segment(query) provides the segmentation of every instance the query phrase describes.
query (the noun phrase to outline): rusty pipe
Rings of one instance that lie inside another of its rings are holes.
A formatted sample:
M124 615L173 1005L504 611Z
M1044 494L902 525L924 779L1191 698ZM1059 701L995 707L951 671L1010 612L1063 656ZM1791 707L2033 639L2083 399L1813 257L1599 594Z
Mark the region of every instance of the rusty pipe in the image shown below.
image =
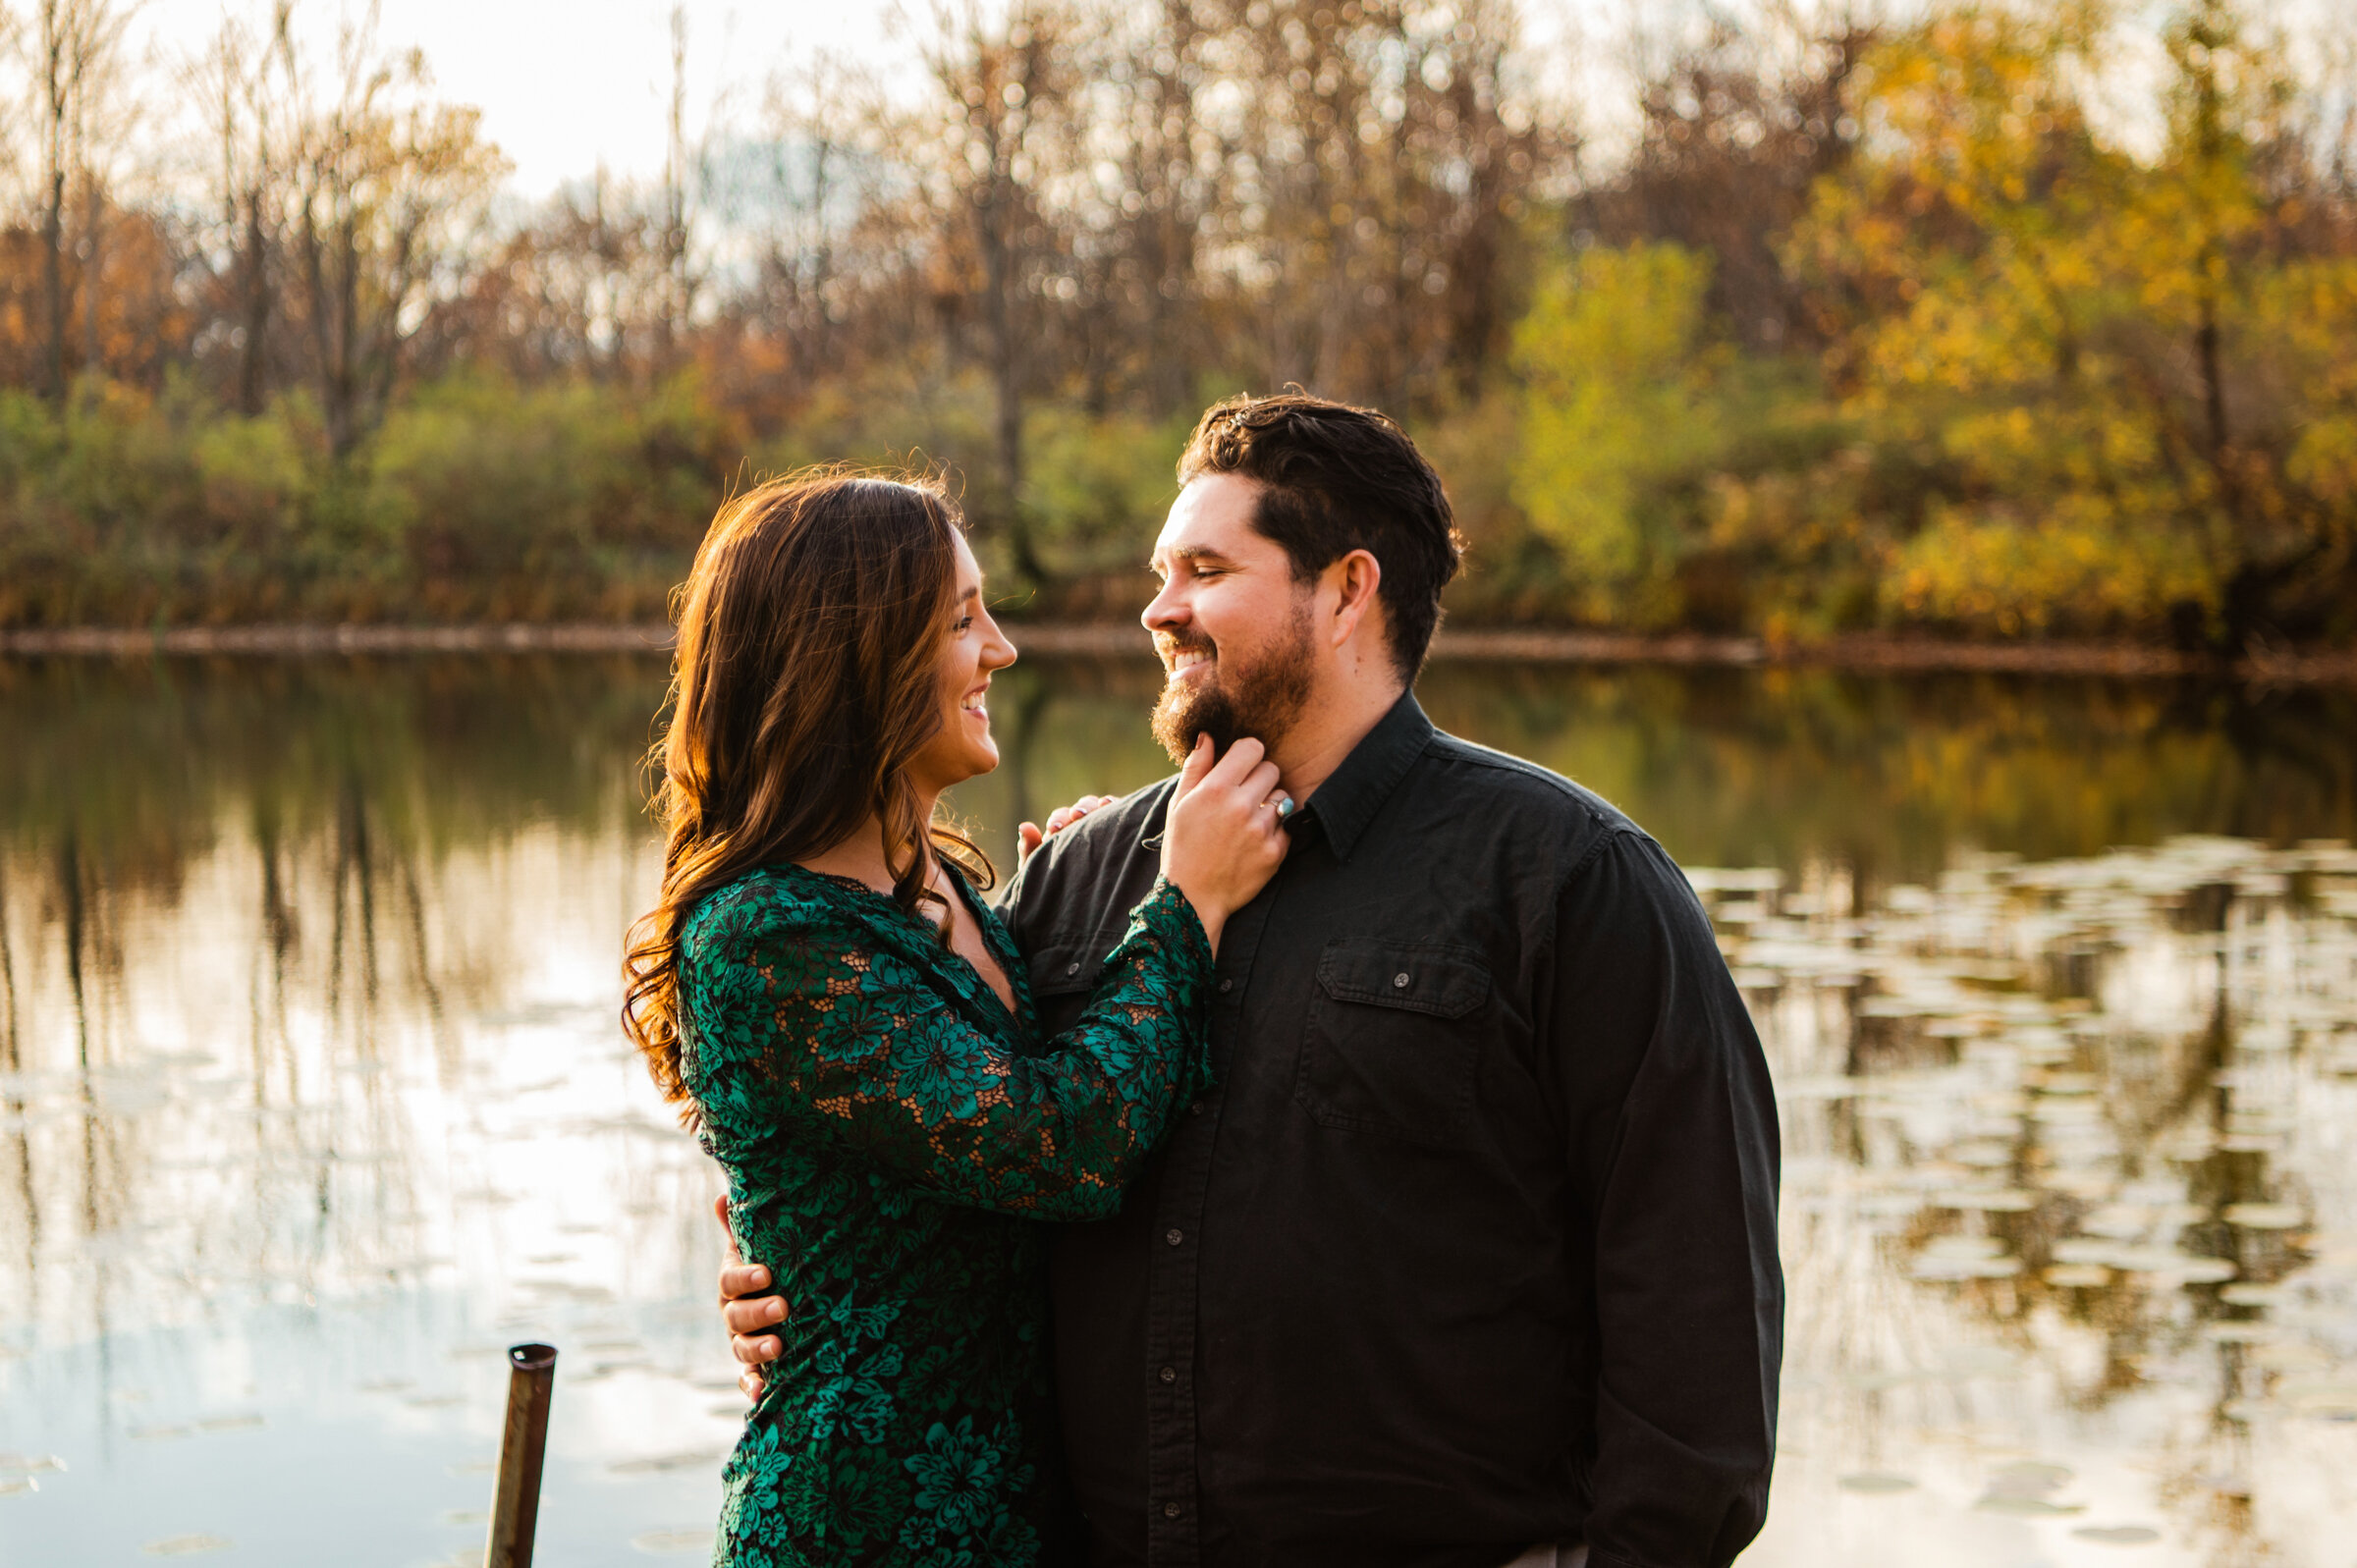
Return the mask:
M529 1343L510 1347L511 1382L485 1560L487 1568L528 1568L531 1563L557 1351L552 1345Z

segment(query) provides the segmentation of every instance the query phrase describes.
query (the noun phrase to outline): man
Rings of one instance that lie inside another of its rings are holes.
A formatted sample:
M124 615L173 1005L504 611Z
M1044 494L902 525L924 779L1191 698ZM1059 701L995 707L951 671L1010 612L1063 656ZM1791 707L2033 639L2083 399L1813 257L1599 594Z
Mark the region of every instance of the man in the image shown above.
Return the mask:
M1225 932L1211 1027L1219 1087L1194 1104L1113 1220L1062 1228L1053 1267L1057 1373L1071 1477L1097 1564L1475 1568L1586 1559L1591 1568L1710 1568L1729 1562L1761 1526L1773 1453L1783 1295L1775 1240L1778 1142L1771 1087L1756 1037L1693 893L1662 848L1601 799L1539 767L1436 732L1410 693L1461 548L1439 477L1389 418L1297 394L1218 404L1194 431L1153 561L1163 586L1143 615L1170 675L1153 725L1176 758L1202 732L1263 738L1297 808L1287 864ZM1029 858L1003 903L1050 1034L1069 1025L1155 870L1169 780L1076 821ZM730 1303L740 1358L758 1361L777 1302Z

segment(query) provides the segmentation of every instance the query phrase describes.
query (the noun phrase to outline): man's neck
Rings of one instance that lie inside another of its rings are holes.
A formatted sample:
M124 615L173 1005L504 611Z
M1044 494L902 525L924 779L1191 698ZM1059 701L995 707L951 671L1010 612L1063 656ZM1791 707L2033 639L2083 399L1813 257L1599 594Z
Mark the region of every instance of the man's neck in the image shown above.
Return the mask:
M1298 803L1304 804L1393 708L1406 689L1404 681L1350 678L1321 683L1270 756L1280 769L1282 787Z

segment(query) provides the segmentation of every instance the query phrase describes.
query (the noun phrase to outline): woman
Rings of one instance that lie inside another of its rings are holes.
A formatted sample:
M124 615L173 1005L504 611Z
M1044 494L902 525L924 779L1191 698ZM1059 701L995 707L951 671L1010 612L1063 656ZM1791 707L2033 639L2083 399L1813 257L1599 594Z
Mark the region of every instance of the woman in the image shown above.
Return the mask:
M980 576L949 500L929 485L827 473L768 483L724 508L699 550L685 592L658 804L669 832L661 901L632 931L626 1021L655 1075L728 1174L730 1228L744 1256L768 1263L793 1309L780 1358L728 1466L718 1564L1026 1564L1061 1555L1058 1458L1044 1358L1043 1218L1104 1217L1175 1111L1206 1086L1205 1000L1224 919L1260 890L1284 855L1275 774L1254 740L1189 758L1164 841L1163 878L1137 909L1085 1017L1065 1037L1038 1042L1023 969L1004 929L976 895L993 875L977 848L933 819L941 791L997 765L984 695L1014 653L981 602Z

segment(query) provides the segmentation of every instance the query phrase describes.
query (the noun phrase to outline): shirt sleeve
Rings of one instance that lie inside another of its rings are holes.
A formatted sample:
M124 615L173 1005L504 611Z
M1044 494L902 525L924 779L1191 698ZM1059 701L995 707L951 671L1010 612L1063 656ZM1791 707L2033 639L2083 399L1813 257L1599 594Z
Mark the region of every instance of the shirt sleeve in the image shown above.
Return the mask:
M1205 1011L1213 958L1198 916L1178 889L1161 880L1138 906L1080 1019L1039 1054L1015 1053L1012 1040L973 1026L922 973L823 902L745 897L724 910L696 940L691 1086L715 1130L785 1128L830 1136L886 1173L933 1195L975 1207L1059 1219L1102 1218L1118 1211L1122 1188L1160 1137L1178 1106L1209 1087Z
M1774 1453L1784 1295L1777 1246L1779 1137L1772 1085L1757 1035L1693 891L1663 849L1639 833L1615 833L1567 880L1559 897L1553 1031L1570 1131L1572 1226L1591 1243L1599 1345L1589 1543L1594 1568L1724 1568L1763 1524Z

